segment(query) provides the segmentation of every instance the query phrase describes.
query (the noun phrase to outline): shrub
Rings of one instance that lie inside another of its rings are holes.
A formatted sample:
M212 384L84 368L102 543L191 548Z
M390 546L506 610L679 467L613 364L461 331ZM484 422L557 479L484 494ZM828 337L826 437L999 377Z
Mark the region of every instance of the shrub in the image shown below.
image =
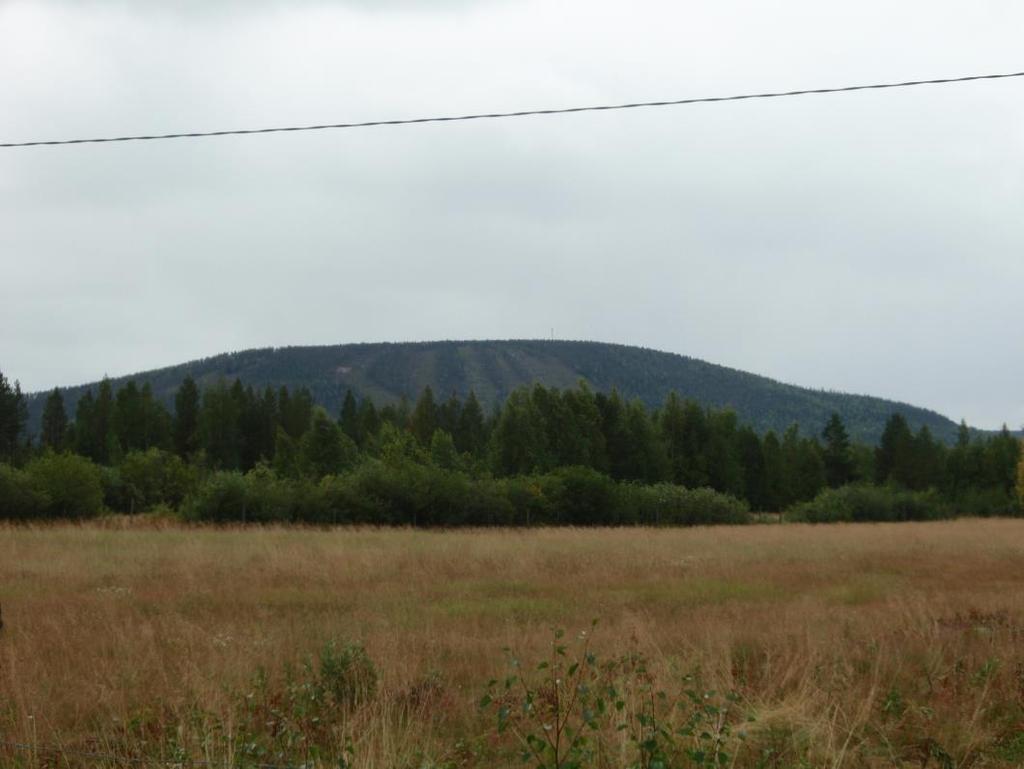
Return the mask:
M194 469L185 464L177 455L155 448L127 453L120 466L119 471L128 513L147 509L160 504L178 506L194 487L196 482Z
M383 523L385 513L379 500L363 495L354 481L357 472L339 476L329 475L324 477L318 486L319 508L322 522L336 524L363 523Z
M688 766L703 769L717 769L735 764L734 756L744 737L733 730L745 723L736 693L723 696L703 688L697 674L684 675L680 681L682 692L658 690L647 657L635 649L616 657L600 658L591 649L589 635L582 632L574 644L566 641L562 630L556 630L549 655L535 664L526 664L506 649L508 673L501 681L493 679L479 702L480 709L494 718L494 728L487 741L498 749L503 765L511 765L517 755L522 763L538 769L562 769L604 766L624 766L648 769ZM606 761L608 756L618 756L618 762Z
M51 503L48 496L36 487L27 473L5 464L0 464L0 518L23 520L42 517Z
M219 471L211 474L184 503L181 510L183 517L190 520L223 522L234 521L246 521L248 513L248 486L244 477L241 473L233 471Z
M1021 509L1018 501L1003 488L997 487L987 488L970 488L958 495L954 501L954 506L958 514L984 517L1007 516L1015 516L1020 514Z
M916 492L889 486L876 486L864 484L855 484L822 491L814 499L792 507L786 516L791 520L819 523L833 522L900 521L934 520L951 517L951 509L935 490Z
M572 466L559 469L550 475L548 480L554 480L554 484L548 483L545 490L548 497L552 500L558 523L565 525L610 525L616 523L616 484L612 479L591 468L582 466Z
M348 644L341 646L332 641L325 645L319 656L319 668L318 685L323 692L331 695L337 705L357 705L372 698L376 691L378 675L374 664L361 644Z
M50 517L69 518L83 518L98 515L103 509L104 496L101 469L87 458L67 453L61 454L49 453L30 462L25 468L25 472L37 490L46 496L48 502L44 513Z
M512 525L530 526L556 523L555 501L548 495L553 493L557 496L560 490L556 480L548 479L548 484L542 484L540 478L533 476L514 476L498 481L498 492L507 500L511 517L508 522Z
M632 524L685 526L723 524L743 524L749 522L749 506L745 501L709 488L689 489L675 484L662 483L654 485L621 484L619 488L620 522Z
M127 512L130 508L130 503L125 486L119 468L115 467L100 466L104 505L108 509L119 512Z
M323 519L321 496L317 486L307 479L281 478L266 464L260 464L245 474L231 471L214 472L187 499L181 509L183 517L191 520L221 522L273 522L318 521Z

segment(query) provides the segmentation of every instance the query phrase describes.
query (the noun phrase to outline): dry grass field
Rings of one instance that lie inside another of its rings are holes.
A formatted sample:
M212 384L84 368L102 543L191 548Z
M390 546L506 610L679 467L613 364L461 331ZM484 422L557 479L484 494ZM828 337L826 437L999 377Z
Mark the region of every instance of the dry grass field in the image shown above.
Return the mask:
M401 530L205 529L139 524L0 528L0 767L182 766L198 760L220 768L265 764L373 768L521 766L518 741L534 728L546 740L559 688L581 676L589 686L616 686L621 708L594 720L586 767L658 766L655 755L629 738L663 725L673 741L668 766L718 763L740 767L983 767L1024 765L1024 521L965 520L943 523L827 526L773 525L666 530L630 529L429 532ZM479 705L489 679L503 679L509 668L503 647L510 647L537 688L536 725L522 709L519 684L483 711ZM566 660L576 659L582 629L598 661L571 674L565 667L536 671L536 663L552 657L553 628L565 628ZM508 730L498 733L496 714L502 701L512 708ZM375 685L354 644L361 644L378 675Z

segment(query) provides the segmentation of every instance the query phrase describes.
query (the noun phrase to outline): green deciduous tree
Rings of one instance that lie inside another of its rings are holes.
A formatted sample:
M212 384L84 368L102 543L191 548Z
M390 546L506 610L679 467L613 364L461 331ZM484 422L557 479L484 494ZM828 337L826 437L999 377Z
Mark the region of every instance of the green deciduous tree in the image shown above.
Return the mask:
M26 465L25 471L36 488L45 495L47 502L47 516L62 518L86 518L99 514L103 508L103 492L100 468L86 458L68 453L48 453L43 456L33 460Z

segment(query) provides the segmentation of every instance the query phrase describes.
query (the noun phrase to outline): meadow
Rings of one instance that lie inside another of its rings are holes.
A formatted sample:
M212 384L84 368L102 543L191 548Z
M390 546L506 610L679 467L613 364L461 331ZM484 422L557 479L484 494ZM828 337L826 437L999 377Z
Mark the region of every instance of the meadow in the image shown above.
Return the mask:
M1024 520L962 520L926 523L825 525L767 524L740 527L419 531L410 529L212 528L123 518L88 523L0 527L0 767L294 766L375 769L506 766L983 767L1024 765Z

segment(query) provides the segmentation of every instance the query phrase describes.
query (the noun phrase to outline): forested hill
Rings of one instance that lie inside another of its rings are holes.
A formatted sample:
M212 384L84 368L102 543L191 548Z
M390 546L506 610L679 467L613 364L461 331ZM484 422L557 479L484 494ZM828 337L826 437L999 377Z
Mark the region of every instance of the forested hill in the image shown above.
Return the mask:
M876 443L888 416L897 411L904 415L914 430L925 423L936 437L952 443L957 426L952 420L932 411L875 397L811 390L680 355L631 346L591 342L533 340L358 344L256 349L222 355L112 380L115 387L131 379L150 383L155 393L170 405L175 391L187 373L203 385L223 377L257 387L273 386L308 387L317 402L336 415L347 388L382 405L405 396L413 400L429 384L439 398L474 390L486 409L503 400L515 387L536 382L560 388L574 387L582 378L593 390L608 391L616 387L625 397L642 399L650 408L659 407L672 389L706 406L734 408L741 421L762 432L770 428L780 432L796 421L805 434L819 433L832 411L840 413L853 439ZM37 393L29 398L31 430L37 428L45 398ZM78 397L97 383L63 390L71 416Z

